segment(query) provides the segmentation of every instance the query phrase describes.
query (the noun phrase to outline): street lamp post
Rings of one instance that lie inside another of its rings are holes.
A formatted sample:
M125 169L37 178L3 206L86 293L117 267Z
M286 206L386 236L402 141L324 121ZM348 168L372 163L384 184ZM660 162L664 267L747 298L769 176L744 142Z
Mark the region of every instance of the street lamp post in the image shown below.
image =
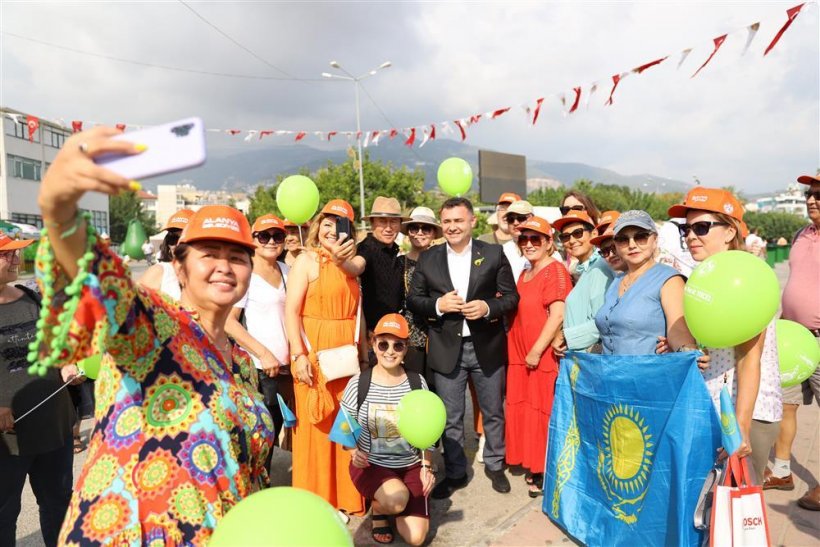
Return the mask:
M391 61L386 61L376 68L371 70L366 73L359 76L354 76L341 66L336 60L330 62L330 66L343 72L345 76L323 72L322 77L333 79L340 79L354 82L357 137L359 182L360 190L360 216L363 231L366 227L365 218L365 199L363 169L362 140L362 136L360 118L360 112L359 89L360 81L375 75L380 70L392 66Z

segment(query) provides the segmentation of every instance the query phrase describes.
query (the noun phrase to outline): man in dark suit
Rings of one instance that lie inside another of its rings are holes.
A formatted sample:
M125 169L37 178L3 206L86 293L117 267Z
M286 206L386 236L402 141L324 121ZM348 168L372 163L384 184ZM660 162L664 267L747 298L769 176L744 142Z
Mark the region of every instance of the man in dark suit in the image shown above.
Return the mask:
M437 485L432 494L434 498L445 498L467 484L467 461L463 450L464 430L465 393L468 377L473 380L482 414L486 441L484 451L485 474L491 479L493 488L502 494L510 491L509 481L504 474L505 459L503 397L507 352L504 316L516 308L519 299L509 263L500 246L471 239L476 220L471 202L463 198L450 198L444 203L440 211L441 225L447 244L432 247L420 256L407 300L408 307L415 316L428 322L428 364L434 375L434 384L447 409L447 421L443 439L446 478Z

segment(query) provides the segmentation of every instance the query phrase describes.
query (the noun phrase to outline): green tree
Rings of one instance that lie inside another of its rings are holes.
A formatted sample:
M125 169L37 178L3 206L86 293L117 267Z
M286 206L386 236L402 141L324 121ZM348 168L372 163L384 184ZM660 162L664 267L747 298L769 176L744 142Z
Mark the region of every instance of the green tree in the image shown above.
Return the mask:
M744 214L744 220L747 224L750 230L759 229L761 237L768 241L775 241L781 237L786 239L790 243L793 237L798 230L807 225L808 221L800 216L788 213L776 212L760 213L762 212L748 212Z
M123 242L125 238L129 222L133 219L139 220L145 231L146 236L150 236L157 233L154 216L145 211L139 198L134 192L123 192L109 198L109 211L110 237L115 244L119 244Z

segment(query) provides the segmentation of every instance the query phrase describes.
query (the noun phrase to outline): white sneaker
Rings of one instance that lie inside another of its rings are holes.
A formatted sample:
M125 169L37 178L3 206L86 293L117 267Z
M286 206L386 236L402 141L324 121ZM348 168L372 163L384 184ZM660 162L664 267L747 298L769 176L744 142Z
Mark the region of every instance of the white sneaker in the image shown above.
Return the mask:
M478 442L478 447L476 455L476 461L483 464L484 460L483 454L485 445L485 436L480 434Z

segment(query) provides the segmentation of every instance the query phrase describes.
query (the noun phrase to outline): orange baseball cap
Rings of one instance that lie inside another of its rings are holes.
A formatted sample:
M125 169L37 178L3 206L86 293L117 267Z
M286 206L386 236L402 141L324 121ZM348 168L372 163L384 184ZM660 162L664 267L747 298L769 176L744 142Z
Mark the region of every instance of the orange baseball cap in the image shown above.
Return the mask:
M183 230L187 225L190 219L194 214L193 210L185 208L178 211L171 216L162 229L164 231L170 229L178 229Z
M285 225L281 219L272 214L268 214L257 218L252 227L252 232L254 233L274 229L285 231Z
M675 218L684 218L689 210L699 210L725 214L737 220L740 224L743 237L747 236L749 232L747 226L743 220L744 208L736 197L729 191L715 188L697 187L688 192L682 204L674 205L668 209L669 216Z
M391 313L383 316L378 322L374 332L375 335L384 334L390 334L400 338L405 339L409 337L409 328L407 322L403 316L397 313Z
M335 199L328 202L321 211L322 214L327 214L349 218L348 219L352 222L354 221L355 217L354 211L351 205L347 201L340 199Z
M32 239L28 240L17 240L13 239L4 233L0 231L0 251L11 251L21 249L27 247L36 241Z
M558 219L552 224L555 229L560 230L566 225L568 224L580 222L585 223L592 227L596 226L586 211L570 210L565 216Z
M189 243L204 240L216 240L234 243L251 249L255 249L252 238L250 225L246 217L238 210L232 207L224 205L209 205L201 208L191 217L180 238L179 243Z
M519 226L519 230L531 230L552 238L552 227L548 221L540 217L533 216L527 220L524 224Z
M600 216L599 223L596 227L599 233L603 233L609 225L613 224L620 216L620 212L612 210L610 211L606 211Z
M797 181L800 183L810 185L814 183L820 183L820 175L813 176L809 175L804 175L797 178Z
M502 193L497 202L497 204L506 203L512 203L516 201L520 201L522 198L517 194L509 192Z
M591 238L591 243L596 246L599 246L606 241L614 237L614 232L613 228L615 223L611 223L601 235Z

